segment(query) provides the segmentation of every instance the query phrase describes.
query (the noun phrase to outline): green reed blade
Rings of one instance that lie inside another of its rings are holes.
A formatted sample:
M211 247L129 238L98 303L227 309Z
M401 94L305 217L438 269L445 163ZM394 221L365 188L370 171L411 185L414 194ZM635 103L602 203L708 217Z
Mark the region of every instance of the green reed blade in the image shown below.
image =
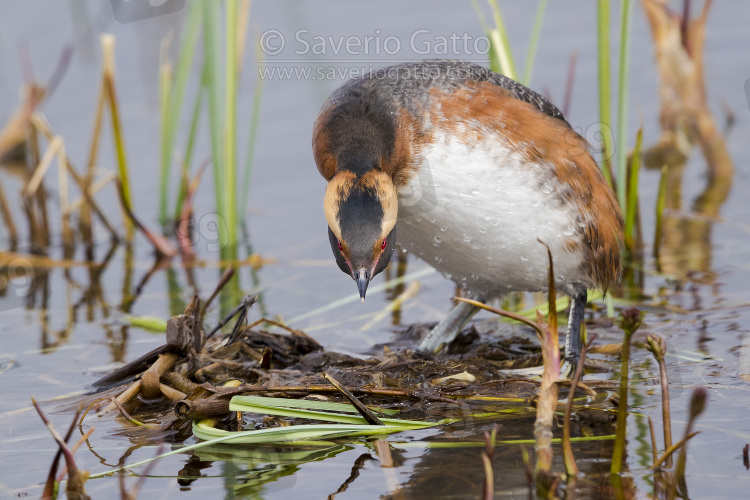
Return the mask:
M528 86L530 85L535 58L541 33L542 26L547 4L547 0L540 0L537 9L534 22L531 33L527 53L524 69L523 84Z
M612 166L612 162L614 155L611 132L613 123L611 118L610 47L610 0L598 0L598 28L597 32L598 42L598 76L599 98L599 126L604 148L602 166L604 176L611 188L615 189Z
M169 79L162 88L164 95L160 96L164 102L162 106L162 133L161 158L161 192L159 218L161 224L167 224L168 186L172 155L191 67L193 62L195 49L199 35L203 11L203 2L190 2L188 11L186 25L181 45L176 74L173 82Z
M515 80L519 79L507 34L502 16L497 0L487 0L492 11L495 28L490 31L490 37L492 49L495 56L499 72Z
M632 251L634 242L634 230L638 205L638 184L643 136L643 127L641 126L637 133L635 147L632 154L630 168L630 176L628 184L628 197L626 207L625 240L626 244Z
M617 135L618 139L616 155L617 161L617 196L621 209L625 213L627 209L626 189L627 181L626 149L625 145L627 140L627 107L629 72L630 37L632 19L632 0L622 0L621 4L620 19L621 23L620 30L619 64L618 77L618 116Z

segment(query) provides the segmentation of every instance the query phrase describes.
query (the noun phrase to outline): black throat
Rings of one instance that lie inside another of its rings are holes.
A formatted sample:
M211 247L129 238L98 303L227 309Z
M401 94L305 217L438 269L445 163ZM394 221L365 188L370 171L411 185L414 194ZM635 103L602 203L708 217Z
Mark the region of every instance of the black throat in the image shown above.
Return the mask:
M379 241L384 214L382 206L374 191L365 187L358 186L351 191L346 199L342 200L339 209L339 222L342 236L349 246L350 259L354 269L361 266L369 269L372 264L373 256L373 243Z

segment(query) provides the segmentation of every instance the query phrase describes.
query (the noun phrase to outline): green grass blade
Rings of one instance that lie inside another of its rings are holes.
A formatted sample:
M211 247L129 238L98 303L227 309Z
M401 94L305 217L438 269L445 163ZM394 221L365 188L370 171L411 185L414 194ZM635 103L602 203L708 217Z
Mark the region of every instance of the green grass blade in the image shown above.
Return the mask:
M368 423L365 419L357 414L355 415L338 413L293 407L277 406L282 401L275 401L272 405L256 403L247 400L243 400L241 396L234 396L230 402L230 411L238 411L251 413L266 414L314 420L318 420L355 425ZM417 429L429 427L437 424L430 422L426 422L385 418L380 418L381 421L388 426L395 426L404 429Z
M161 50L161 59L159 71L159 105L161 118L160 129L161 154L160 177L160 197L159 220L162 225L166 225L166 206L168 199L169 163L169 143L168 138L170 103L171 83L172 77L170 64L166 59L168 53L165 42L163 40Z
M612 163L614 156L611 131L613 130L611 115L611 86L610 77L611 73L610 62L610 0L598 0L598 28L597 32L598 42L598 73L600 134L601 132L604 148L602 166L603 173L611 188L615 188L613 176Z
M527 53L524 69L523 84L529 86L531 81L535 58L541 33L544 16L547 5L547 0L540 0L537 9L534 22L531 33Z
M109 105L112 131L115 148L119 179L121 184L122 200L124 204L129 210L133 209L131 185L129 178L129 169L119 106L118 102L115 78L115 37L111 34L103 34L100 38L103 62L103 71L102 75L106 98L105 103ZM133 223L129 217L125 217L126 239L132 239L134 228Z
M657 263L657 270L660 271L659 259L663 228L663 213L666 206L667 180L667 165L662 165L655 210L655 230L653 248L653 255Z
M121 320L128 323L129 325L146 330L154 332L166 332L167 322L161 318L146 316L135 316L127 314L122 314Z
M223 128L224 124L221 105L222 74L221 69L222 54L220 50L220 27L219 18L220 2L201 2L204 7L204 64L206 68L206 85L208 101L209 121L213 167L216 210L219 225L226 224L225 205L223 200L224 176L224 144L222 140L224 132ZM226 248L229 244L227 232L219 230L219 243L221 248Z
M273 463L278 465L291 463L296 464L315 461L319 461L335 456L353 448L349 445L322 440L298 440L293 443L294 449L283 448L275 446L231 447L219 445L199 450L196 454L201 461L229 461L236 462L241 461L250 466L261 463Z
M497 69L493 68L503 74L515 80L518 79L516 68L507 34L502 16L497 0L487 0L492 11L495 28L489 32L492 50L494 54Z
M225 100L224 153L224 176L223 199L225 203L225 213L228 237L230 248L235 249L234 254L236 254L238 218L236 196L237 191L236 178L236 144L237 130L236 110L238 73L237 68L238 61L237 48L238 0L226 0L226 14L225 21L226 35L225 48L226 52L225 61L226 66L225 83L226 87Z
M203 9L203 2L190 2L188 11L185 31L184 31L173 89L168 90L164 97L168 104L162 108L163 115L162 119L164 136L162 141L161 162L161 193L159 219L161 224L167 224L168 185L172 154L173 149L182 109L188 80L200 31Z
M325 411L334 411L357 414L358 413L355 407L348 403L341 403L296 399L255 396L235 396L232 400L233 403L241 404L258 405L269 407L275 407L292 408ZM372 406L368 406L371 410L388 415L395 415L399 413L399 410L386 409ZM244 411L238 409L233 411Z
M626 198L627 172L626 157L627 125L627 105L629 74L630 35L632 20L632 0L622 0L620 15L621 19L620 36L618 82L618 103L617 150L616 154L617 160L617 195L621 210L626 213Z
M643 127L641 126L637 133L635 147L632 154L630 169L630 178L628 184L628 197L626 207L625 240L627 246L632 250L634 242L634 234L633 236L638 205L638 183L641 158L641 154L643 135Z
M417 448L483 448L487 445L485 441L453 441L449 442L445 441L431 441L400 442L388 441L392 447L400 449ZM604 435L600 436L571 437L571 443L602 441L615 439L615 435ZM503 440L495 439L495 446L512 445L516 446L521 444L534 445L535 439L525 439ZM561 438L551 438L551 444L561 444Z
M202 73L201 83L197 91L191 117L190 128L183 158L183 163L182 167L185 172L190 172L196 137L201 114L203 99L207 85L207 67L205 64ZM174 212L174 221L178 220L181 216L183 205L186 195L187 187L186 176L181 176L180 183L180 187L178 191Z
M260 77L262 68L259 67L258 77L256 82L253 99L253 107L251 117L250 129L248 135L248 144L245 162L245 166L242 195L240 209L242 212L242 220L244 216L249 199L249 195L253 165L253 160L256 141L260 114L262 92L263 90L263 79ZM256 60L261 60L260 53Z

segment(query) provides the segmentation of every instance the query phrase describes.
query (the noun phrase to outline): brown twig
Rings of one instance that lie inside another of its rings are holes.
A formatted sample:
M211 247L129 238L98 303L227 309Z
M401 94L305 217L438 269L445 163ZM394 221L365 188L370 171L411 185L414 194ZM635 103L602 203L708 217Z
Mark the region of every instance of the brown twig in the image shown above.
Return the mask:
M257 301L257 295L248 295L243 301L242 303L237 306L218 323L216 327L206 334L206 341L210 338L237 315L242 311L248 308Z
M185 394L191 394L196 389L200 387L199 385L191 381L181 374L174 371L166 372L162 377L163 381L167 383L168 385Z
M166 397L172 401L178 401L182 400L187 397L187 394L161 382L159 385L161 393Z
M560 357L557 316L554 265L550 247L539 239L538 241L547 248L548 266L548 302L549 314L546 323L544 317L537 309L537 322L542 351L543 363L542 383L539 390L534 427L536 462L535 466L537 493L546 495L554 491L550 486L549 479L553 459L552 438L552 427L558 399L558 387L556 383L560 377Z
M66 157L65 165L69 173L78 186L89 207L93 209L101 221L111 234L116 237L117 233L87 188L87 183L76 171L70 159ZM50 143L54 139L54 135L49 124L44 116L39 113L34 113L31 118L34 129L42 133Z
M41 498L44 499L52 499L55 488L55 475L58 468L60 458L63 452L62 448L58 447L52 462ZM71 423L66 433L64 440L67 443L71 437L76 425L77 418L74 418Z
M180 252L183 262L191 262L195 260L195 252L193 248L190 232L189 224L192 211L192 203L193 197L198 187L203 174L210 163L210 160L206 160L200 166L193 180L186 184L186 192L181 211L180 218L177 224L175 233L179 243Z
M523 316L507 311L489 306L481 302L463 297L453 297L452 300L459 302L464 302L475 306L498 315L513 319L533 328L541 335L543 335L538 324L531 320Z
M145 424L133 418L126 410L122 405L122 404L118 402L116 398L112 397L111 401L121 413L123 417L131 423L137 426L141 426L145 425Z
M285 324L277 321L266 318L260 318L246 327L249 329L251 329L260 324L265 323L275 326L287 331L292 334L298 336L313 340L317 343L314 339L304 332L304 331L292 328Z
M332 384L357 410L368 423L372 425L384 425L372 412L372 411L363 404L347 389L328 373L324 372L322 376Z
M4 191L1 184L0 187L0 215L8 231L9 239L12 243L13 247L18 240L18 232Z
M201 318L205 316L207 309L223 288L230 280L234 276L235 272L234 266L230 266L225 270L211 295L205 303L202 309Z
M80 446L88 440L95 430L93 426L83 435L79 439L71 448L72 455L75 455ZM61 471L57 478L57 482L60 483L66 475L67 471L67 466L63 466ZM71 428L74 428L75 426L76 419L74 419ZM67 436L66 437L66 443L67 441Z
M177 254L177 249L165 238L159 234L153 232L146 227L135 215L126 199L122 183L117 178L117 190L120 202L123 210L127 216L138 228L151 243L159 254L165 257L170 258Z
M172 368L179 358L179 355L172 353L167 353L159 356L157 360L146 372L152 371L158 376L157 383L161 376ZM129 401L141 391L142 385L141 379L134 382L116 398L116 403L123 404ZM108 413L116 408L116 404L113 402L108 405L100 414L102 415Z
M230 402L230 398L226 397L209 397L209 398L193 400L185 399L177 402L174 407L174 412L177 417L184 420L192 420L210 418L224 417L230 413L229 406Z

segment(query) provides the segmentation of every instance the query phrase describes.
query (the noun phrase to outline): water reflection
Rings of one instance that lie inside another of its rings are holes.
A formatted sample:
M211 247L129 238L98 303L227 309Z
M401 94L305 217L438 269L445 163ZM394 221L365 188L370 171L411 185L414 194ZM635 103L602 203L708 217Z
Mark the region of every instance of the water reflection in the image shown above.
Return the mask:
M727 199L732 185L733 167L722 132L718 128L709 107L705 86L704 65L705 29L712 2L704 2L702 13L694 20L689 19L690 11L686 10L681 17L656 0L644 0L643 5L654 40L659 79L661 137L658 142L644 153L645 166L653 168L662 168L662 182L666 185L664 205L666 210L662 223L662 230L654 243L657 271L680 279L705 284L713 284L715 275L712 265L712 249L711 232L721 208ZM686 164L695 146L699 146L705 161L708 182L702 192L691 204L689 213L685 213L682 187Z

